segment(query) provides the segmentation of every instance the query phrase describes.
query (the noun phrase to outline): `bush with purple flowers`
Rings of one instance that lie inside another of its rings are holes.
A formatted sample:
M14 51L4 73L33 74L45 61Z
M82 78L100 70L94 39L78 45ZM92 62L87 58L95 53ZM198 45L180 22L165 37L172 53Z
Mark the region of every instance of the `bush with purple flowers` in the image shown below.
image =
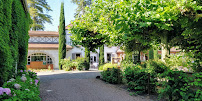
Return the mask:
M29 71L24 70L20 70L15 78L12 78L8 81L4 83L3 87L0 87L0 99L4 101L4 100L15 101L19 101L23 100L28 101L39 101L41 100L39 96L40 92L39 91L39 86L38 86L40 81L36 74L36 73Z

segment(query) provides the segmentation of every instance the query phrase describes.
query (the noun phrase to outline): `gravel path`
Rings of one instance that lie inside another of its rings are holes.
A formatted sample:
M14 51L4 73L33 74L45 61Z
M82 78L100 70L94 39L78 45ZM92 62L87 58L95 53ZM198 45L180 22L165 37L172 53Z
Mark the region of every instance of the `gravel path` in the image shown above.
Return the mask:
M125 90L114 85L108 84L98 79L95 79L96 76L100 75L100 71L93 71L75 72L71 72L59 71L60 70L53 72L39 72L38 75L40 78L40 89L41 93L40 96L42 99L42 101L152 101L148 98L139 96L130 96L129 92Z

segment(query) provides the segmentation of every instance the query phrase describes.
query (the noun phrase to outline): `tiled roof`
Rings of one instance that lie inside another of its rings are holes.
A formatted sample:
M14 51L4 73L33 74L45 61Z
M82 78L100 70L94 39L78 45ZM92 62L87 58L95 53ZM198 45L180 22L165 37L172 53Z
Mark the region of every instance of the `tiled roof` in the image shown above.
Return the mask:
M66 26L65 29L69 29L69 26L73 26L74 25L70 24Z
M29 36L59 36L59 33L54 31L29 31Z
M58 49L59 45L60 44L28 44L28 49ZM67 50L68 49L72 49L72 47L68 45L66 45Z

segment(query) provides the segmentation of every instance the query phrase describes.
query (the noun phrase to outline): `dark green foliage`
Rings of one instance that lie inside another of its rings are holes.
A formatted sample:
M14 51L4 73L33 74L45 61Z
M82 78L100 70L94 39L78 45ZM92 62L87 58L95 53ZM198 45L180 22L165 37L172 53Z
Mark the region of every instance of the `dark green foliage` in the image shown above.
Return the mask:
M122 74L120 69L112 68L105 70L102 72L101 71L102 78L104 81L114 84L118 84L122 82Z
M18 67L18 68L25 69L26 67L27 61L26 63L27 57L28 37L29 23L30 19L28 13L27 15L23 7L22 2L21 0L1 0L0 3L0 55L0 74L1 72L0 79L0 85L1 87L2 83L6 81L13 76L15 68L16 63L17 61Z
M89 70L90 66L90 50L87 48L85 48L85 55L86 63L85 70Z
M62 66L60 64L61 59L64 59L66 56L66 43L65 34L66 36L65 28L65 24L64 9L64 3L61 3L61 9L60 18L59 33L59 50L58 48L59 56L59 69L62 69Z
M0 79L0 87L3 83L4 82L10 78L11 78L12 74L11 69L12 71L12 65L13 59L11 58L11 54L9 40L10 42L9 33L11 25L11 2L12 4L11 0L1 0L0 3L0 74L1 72Z
M99 49L99 66L103 65L105 61L104 60L104 45L102 45Z
M149 51L149 59L154 59L154 51L155 50L151 49Z
M202 93L201 88L202 87L201 83L202 78L201 77L201 73L197 73L192 75L188 75L188 74L182 71L178 71L168 70L162 75L164 79L159 85L161 88L159 90L159 98L169 99L171 101L200 101L202 97Z
M143 68L143 69L138 68L140 67L135 66L134 67L130 67L125 69L124 73L124 77L125 76L127 81L128 87L130 90L134 90L137 94L143 94L148 93L148 94L152 93L156 93L157 89L156 91L156 84L157 82L156 75L152 73L149 73L147 69Z
M12 5L15 5L16 7L15 6L16 10L18 10L16 18L17 27L16 25L13 25L13 29L14 27L13 31L18 31L18 53L19 51L18 56L18 69L22 69L25 70L26 68L27 61L28 45L28 41L29 37L28 33L30 21L30 17L29 14L25 14L25 12L23 8L23 6L20 0L16 0L18 1L14 0L16 1L13 3L17 3Z

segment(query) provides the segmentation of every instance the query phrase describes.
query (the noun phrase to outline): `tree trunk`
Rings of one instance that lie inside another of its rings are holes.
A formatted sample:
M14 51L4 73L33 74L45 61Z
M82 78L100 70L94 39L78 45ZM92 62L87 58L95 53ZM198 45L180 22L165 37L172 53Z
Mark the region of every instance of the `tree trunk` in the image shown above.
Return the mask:
M164 63L165 61L165 59L168 54L168 49L167 48L168 46L167 35L163 35L165 36L161 36L161 51L162 49L161 54L161 59Z

